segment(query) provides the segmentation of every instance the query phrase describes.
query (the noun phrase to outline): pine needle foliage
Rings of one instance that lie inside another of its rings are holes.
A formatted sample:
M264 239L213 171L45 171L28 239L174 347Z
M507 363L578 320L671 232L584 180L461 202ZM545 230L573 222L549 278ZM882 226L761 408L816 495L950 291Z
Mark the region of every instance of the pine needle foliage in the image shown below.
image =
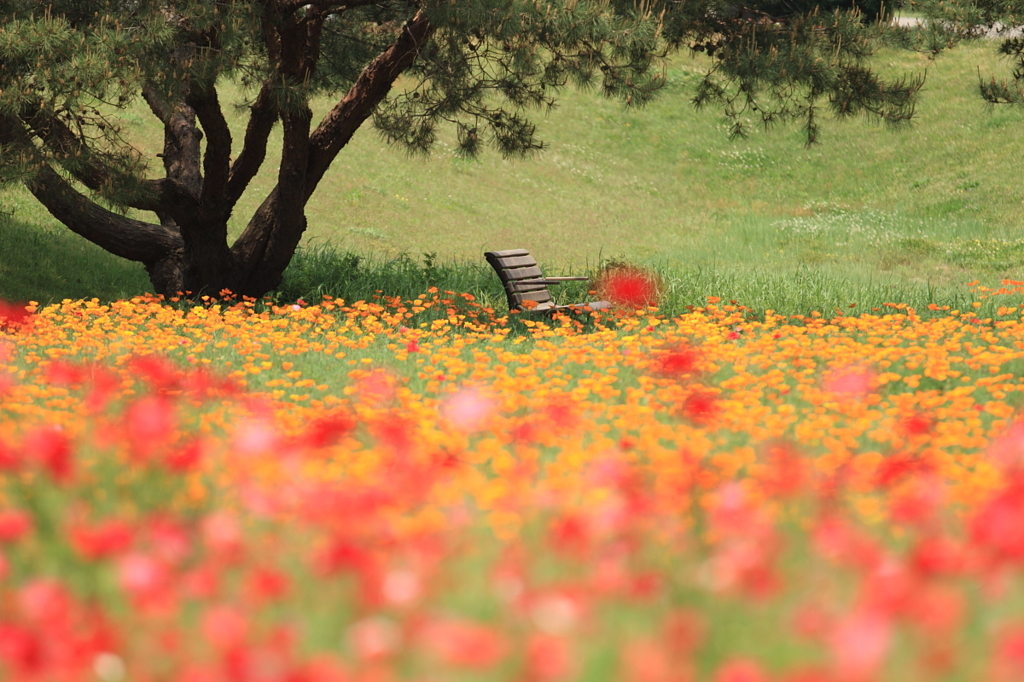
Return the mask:
M903 32L901 42L905 46L936 55L966 40L989 40L994 42L995 50L1007 59L1009 76L978 73L978 88L980 96L991 104L1024 105L1024 10L1024 0L969 0L954 2L943 0L916 0L910 4L922 18L920 28Z
M730 134L734 137L745 137L753 120L767 128L782 121L801 119L808 146L818 141L820 128L819 116L824 107L839 116L869 115L895 127L906 126L914 116L916 94L925 82L921 74L885 81L868 67L868 61L878 47L884 28L879 24L865 24L859 12L838 10L824 15L816 7L808 13L782 18L759 17L748 21L732 33L721 33L712 39L695 45L697 51L707 52L715 59L714 66L702 81L693 102L697 107L720 106L730 123Z
M117 255L144 263L157 291L216 294L223 289L257 297L276 287L306 228L305 207L336 156L363 124L371 121L386 140L417 154L432 150L442 125L457 130L458 154L471 157L490 147L506 157L529 156L545 148L533 122L569 87L589 89L633 107L643 107L664 88L666 59L677 50L700 50L712 56L713 65L693 99L698 106L718 106L732 122L731 134L744 135L751 114L766 126L783 119L802 118L809 144L818 138L818 112L824 106L841 115L870 115L899 126L911 119L920 78L882 79L869 66L882 29L865 18L879 15L879 7L814 3L798 0L430 0L13 0L0 4L0 181L22 182L53 215L73 231ZM279 125L283 134L277 182L236 242L228 242L228 219L266 158L271 130ZM119 112L142 100L164 127L164 152L150 159L126 142ZM243 139L233 139L223 111L232 105L250 112ZM311 98L336 97L336 103L321 121L312 120ZM221 102L222 85L229 80L243 85L244 101Z

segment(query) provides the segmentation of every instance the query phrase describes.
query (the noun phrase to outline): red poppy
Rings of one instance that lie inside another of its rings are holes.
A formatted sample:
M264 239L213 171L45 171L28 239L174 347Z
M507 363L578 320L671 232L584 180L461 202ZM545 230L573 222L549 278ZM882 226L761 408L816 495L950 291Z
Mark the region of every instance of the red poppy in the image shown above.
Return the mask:
M653 372L657 375L669 378L680 378L698 373L701 369L703 357L701 351L685 344L681 344L663 352L655 358L653 365Z
M596 279L596 289L600 297L614 304L625 308L636 309L657 304L660 292L659 283L655 275L633 266L622 266L608 269Z
M27 310L25 305L7 302L0 298L0 329L8 328L11 329L18 327L28 322L31 318L33 314Z

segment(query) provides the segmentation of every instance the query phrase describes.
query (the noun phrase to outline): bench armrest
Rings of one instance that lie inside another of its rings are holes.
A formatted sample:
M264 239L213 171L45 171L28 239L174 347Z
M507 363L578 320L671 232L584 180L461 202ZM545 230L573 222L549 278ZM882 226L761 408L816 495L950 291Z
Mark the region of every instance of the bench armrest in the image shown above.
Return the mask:
M521 291L520 286L531 285L552 285L561 284L570 281L586 281L590 279L586 277L545 277L541 278L536 278L512 281L506 285L515 291Z

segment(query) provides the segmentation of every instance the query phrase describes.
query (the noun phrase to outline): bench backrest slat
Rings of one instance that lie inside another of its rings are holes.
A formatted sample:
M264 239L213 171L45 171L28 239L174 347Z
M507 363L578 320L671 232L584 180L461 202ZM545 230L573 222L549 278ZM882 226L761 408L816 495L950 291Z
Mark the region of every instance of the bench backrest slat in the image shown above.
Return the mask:
M522 292L518 294L519 298L524 301L534 301L538 303L543 303L551 301L552 297L550 291L546 289L540 290L529 292Z
M509 281L506 287L518 293L548 290L549 289L545 283L528 280L523 280L521 281Z
M489 257L502 258L512 256L528 256L529 252L524 249L511 249L507 250L487 252L485 255Z
M542 278L543 274L539 266L534 265L530 267L519 267L507 269L506 274L508 280L515 281Z
M543 278L543 274L535 259L526 250L520 249L509 250L484 253L485 257L498 274L506 293L510 310L523 309L523 301L533 301L539 304L549 302L553 300L547 284L542 282L531 283L530 280Z
M496 261L501 267L506 268L533 267L537 266L537 261L531 256L528 255L524 256L510 256L495 258Z

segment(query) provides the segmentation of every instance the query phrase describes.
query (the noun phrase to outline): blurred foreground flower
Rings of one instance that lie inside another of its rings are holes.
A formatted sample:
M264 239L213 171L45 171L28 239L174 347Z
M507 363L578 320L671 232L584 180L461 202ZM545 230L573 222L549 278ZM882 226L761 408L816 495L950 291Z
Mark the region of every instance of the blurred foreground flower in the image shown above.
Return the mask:
M861 366L851 366L833 372L825 378L824 385L825 390L839 397L858 398L865 396L872 391L877 378L875 373L872 369Z
M452 396L445 402L442 408L443 415L457 430L468 433L482 430L485 426L496 406L494 398L486 393L474 388L465 388Z
M601 298L621 307L636 309L657 304L660 293L660 287L657 277L653 274L635 266L615 266L607 269L597 277L596 286L598 294Z
M17 327L25 323L32 317L32 313L28 311L26 306L22 304L11 303L0 299L0 329Z

